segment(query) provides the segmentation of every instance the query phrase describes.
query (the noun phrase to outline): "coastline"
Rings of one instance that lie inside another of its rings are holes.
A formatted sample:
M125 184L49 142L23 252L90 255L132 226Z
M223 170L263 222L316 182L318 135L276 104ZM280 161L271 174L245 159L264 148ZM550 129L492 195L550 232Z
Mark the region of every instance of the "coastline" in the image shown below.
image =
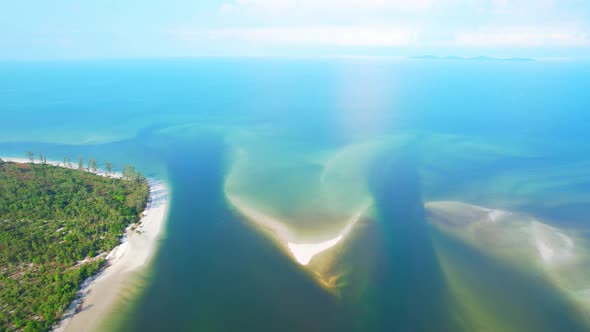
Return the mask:
M88 168L82 169L86 172L95 174L101 176L121 179L123 178L122 173L118 172L114 172L108 173L102 170L98 169L97 171L93 171ZM1 157L0 155L0 159L6 162L11 162L28 164L29 163L38 164L42 164L42 162L35 160L31 161L31 160L25 158L11 157ZM74 170L78 169L77 165L66 166L63 162L60 162L49 160L45 162L48 165L66 168Z
M162 237L168 211L169 201L169 190L164 182L149 178L150 194L147 205L138 224L130 225L126 230L120 244L107 254L105 267L96 274L84 281L74 300L65 311L58 325L54 326L53 331L58 332L81 331L96 331L108 317L117 307L121 292L132 282L135 276L146 268L157 251L159 241ZM32 161L22 158L0 158L6 162L30 163ZM122 178L120 173L108 173L101 171L91 173L103 176ZM52 161L46 161L50 165L64 167L63 163Z

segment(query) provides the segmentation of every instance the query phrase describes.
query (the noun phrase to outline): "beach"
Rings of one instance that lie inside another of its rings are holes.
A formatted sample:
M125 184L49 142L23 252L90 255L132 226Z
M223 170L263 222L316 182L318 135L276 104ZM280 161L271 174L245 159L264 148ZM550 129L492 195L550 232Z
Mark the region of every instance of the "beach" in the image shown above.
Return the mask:
M101 325L115 310L123 290L132 283L135 277L146 268L157 250L159 241L162 237L169 204L169 194L167 186L163 182L148 178L150 189L150 197L139 224L128 227L120 245L114 248L106 257L107 262L105 267L97 274L85 281L76 298L66 311L58 326L53 329L57 332L80 331L97 331ZM21 158L1 158L7 162L14 162L27 163L31 161ZM120 177L117 173L107 175L105 172L93 172L99 175L105 176ZM47 160L47 164L58 166L63 166L63 164Z
M79 331L96 331L105 320L113 313L122 292L133 280L136 275L146 267L156 252L164 227L169 203L168 200L169 196L167 188L164 183L150 180L150 200L138 227L134 229L128 228L122 243L107 256L107 267L101 272L86 283L79 293L82 302L74 302L65 314L64 318L54 331L58 332Z

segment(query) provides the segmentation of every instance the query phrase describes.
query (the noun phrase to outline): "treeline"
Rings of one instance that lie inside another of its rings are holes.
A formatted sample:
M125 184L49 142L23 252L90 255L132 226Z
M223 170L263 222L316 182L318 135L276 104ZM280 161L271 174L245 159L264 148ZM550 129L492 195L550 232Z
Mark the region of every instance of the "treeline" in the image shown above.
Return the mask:
M125 179L118 179L46 164L43 158L43 164L0 162L0 331L46 331L56 322L73 299L83 280L97 272L104 261L100 255L109 251L119 244L121 236L128 225L137 222L148 201L149 187L146 179L132 167L124 168Z
M137 170L134 165L123 165L122 168L121 173L124 179L135 180L146 180L142 173ZM80 170L86 170L91 171L96 173L98 170L98 164L96 158L89 158L86 164L83 156L79 156L77 160L77 168ZM47 164L47 160L43 153L39 152L37 157L35 157L35 153L31 151L27 151L26 154L27 159L32 163L36 161L42 164ZM107 174L114 174L114 166L112 162L106 160L105 165L105 169ZM62 164L65 167L70 168L74 168L74 164L70 157L64 157Z

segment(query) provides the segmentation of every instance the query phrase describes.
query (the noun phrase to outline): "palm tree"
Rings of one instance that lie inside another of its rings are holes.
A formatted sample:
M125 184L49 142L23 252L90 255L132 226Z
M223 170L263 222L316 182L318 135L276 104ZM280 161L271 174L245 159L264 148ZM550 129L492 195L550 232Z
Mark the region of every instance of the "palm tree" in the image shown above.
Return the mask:
M34 162L34 153L31 151L27 151L26 153L27 157L30 161L31 163Z
M130 180L135 180L136 173L135 171L135 167L134 165L130 165L126 167L125 177Z
M83 157L80 156L78 159L78 168L79 170L83 170L84 168L84 161Z
M110 162L106 162L105 164L107 172L110 173L114 172L113 171L113 164Z
M97 170L97 163L95 159L94 158L90 158L89 161L89 168L94 172L98 171Z

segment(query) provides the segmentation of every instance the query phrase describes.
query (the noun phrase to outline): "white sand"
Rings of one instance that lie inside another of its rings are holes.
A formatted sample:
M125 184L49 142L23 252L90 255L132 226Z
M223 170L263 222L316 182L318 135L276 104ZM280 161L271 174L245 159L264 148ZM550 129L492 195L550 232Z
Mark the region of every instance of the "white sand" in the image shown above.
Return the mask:
M120 297L121 291L132 281L134 276L145 269L155 253L164 228L168 206L168 191L165 185L161 182L150 181L151 195L150 201L139 226L134 230L128 229L122 244L115 248L107 257L108 267L87 283L79 293L82 298L83 304L73 303L60 324L54 331L95 331L100 325L114 310ZM79 313L74 313L76 306L82 307Z
M340 233L335 238L317 243L298 243L288 242L288 247L294 257L300 264L305 265L309 264L313 257L333 247L347 237L355 225L361 218L368 209L372 203L369 201L364 204L362 208L353 215L348 222L346 227L340 231Z
M268 215L250 206L236 196L226 193L227 200L242 213L247 218L271 234L277 242L287 250L295 261L304 266L309 264L313 257L333 247L347 237L354 226L361 218L373 202L369 200L348 220L347 224L340 232L329 239L317 242L295 242L293 232L286 223Z
M64 318L54 330L59 332L96 331L109 315L114 312L122 291L133 281L133 277L145 269L156 252L160 238L161 239L167 217L169 193L165 183L150 179L150 197L147 208L144 212L139 226L132 230L128 228L121 244L112 250L107 256L107 267L101 272L85 281L81 289L78 293L78 300L74 301L64 315ZM23 162L27 163L31 161L20 158L1 158L5 161ZM108 174L99 170L98 175L120 177L120 174ZM48 164L59 166L64 164L48 160ZM76 313L76 307L82 309Z
M329 249L339 243L342 239L344 235L340 235L336 237L336 238L318 243L310 243L298 244L289 242L288 247L291 252L296 260L302 265L306 265L310 262L313 257L322 252Z

